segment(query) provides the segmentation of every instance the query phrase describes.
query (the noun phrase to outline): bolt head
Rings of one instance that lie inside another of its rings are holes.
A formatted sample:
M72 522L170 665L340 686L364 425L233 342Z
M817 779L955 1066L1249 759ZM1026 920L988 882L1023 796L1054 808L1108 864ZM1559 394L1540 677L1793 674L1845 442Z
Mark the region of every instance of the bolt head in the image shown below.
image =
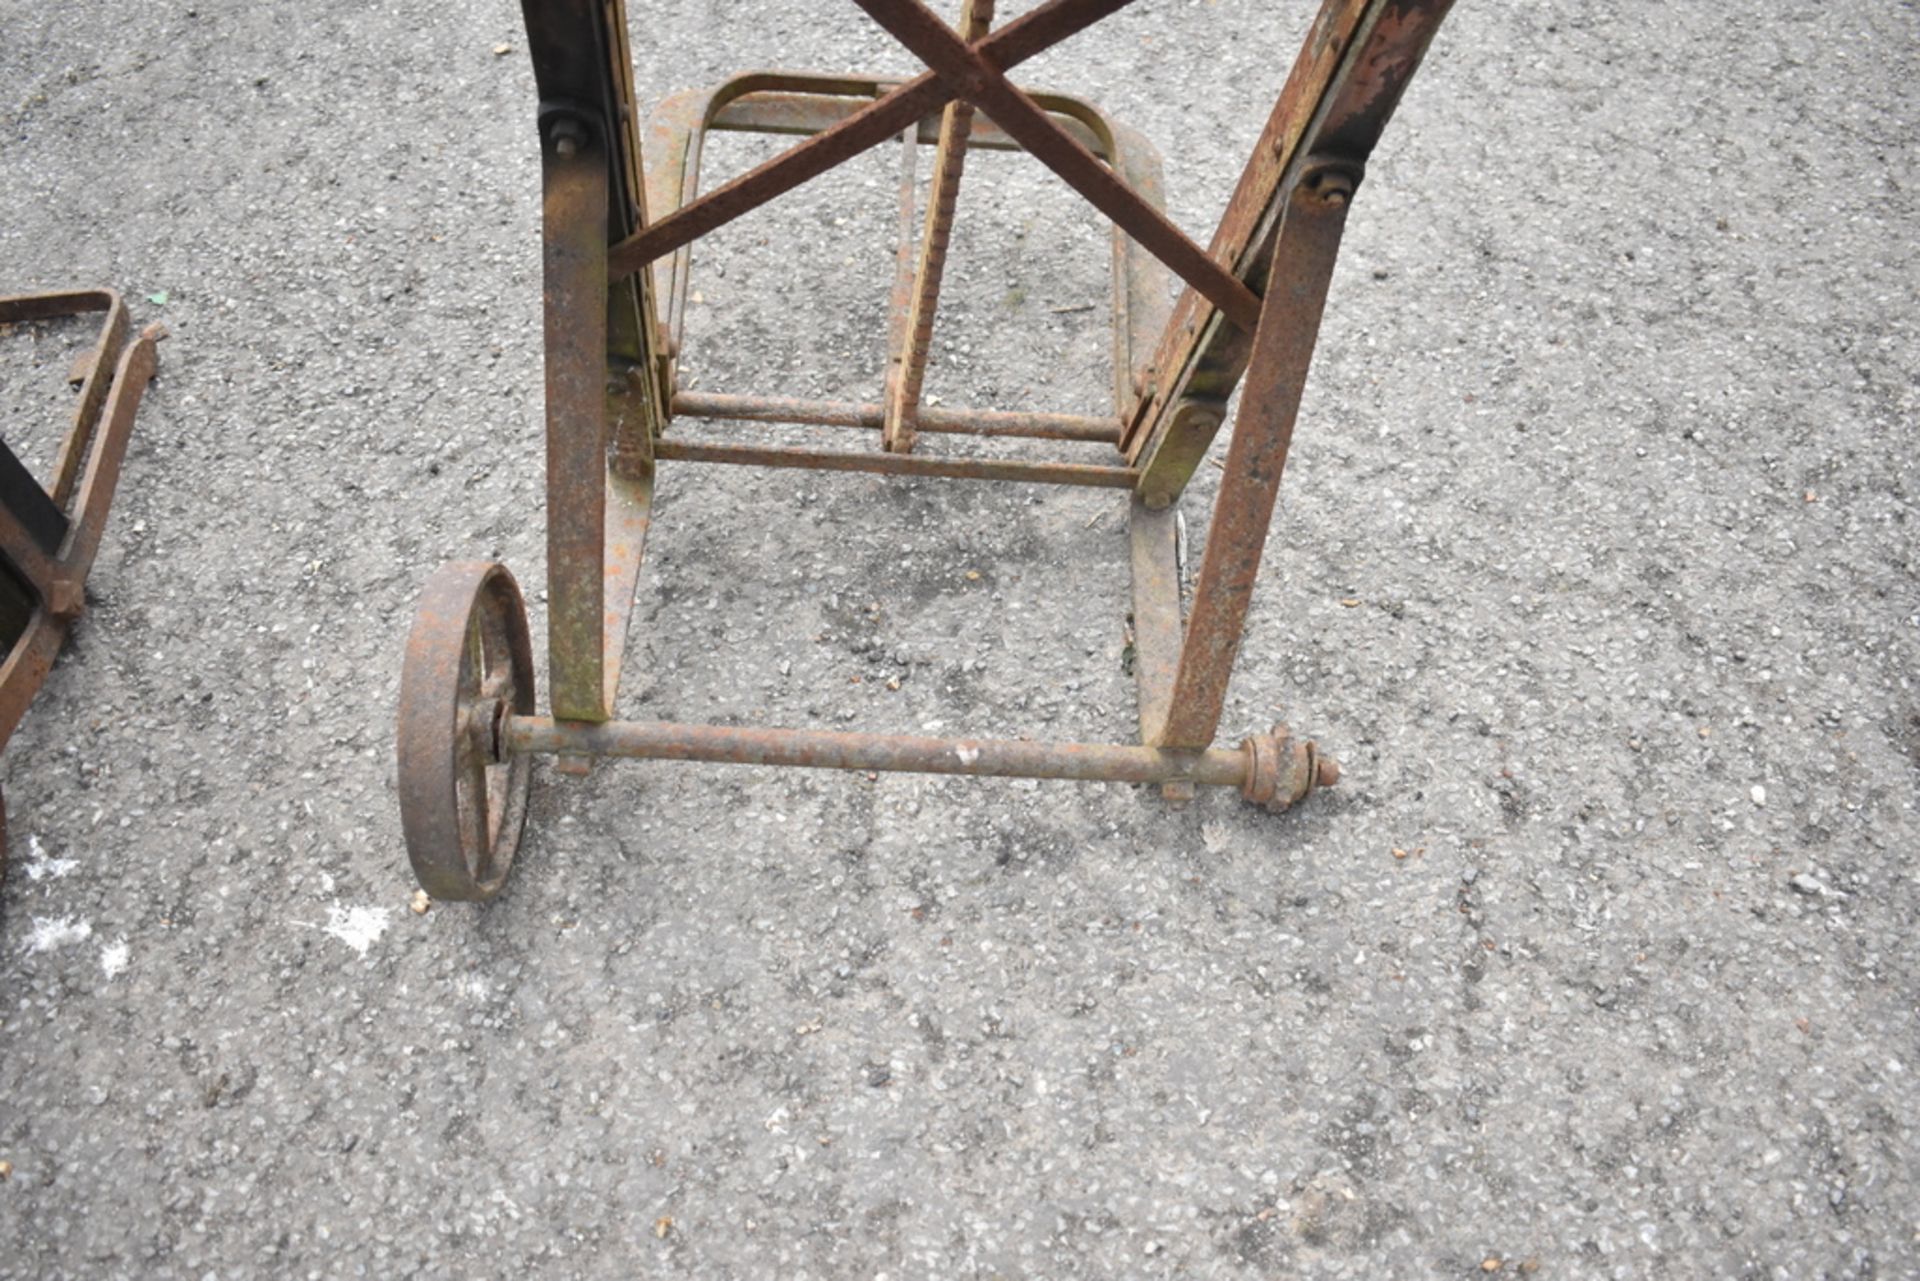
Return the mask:
M85 609L85 595L83 581L70 577L59 577L51 583L47 599L48 611L57 619L70 620L79 616Z

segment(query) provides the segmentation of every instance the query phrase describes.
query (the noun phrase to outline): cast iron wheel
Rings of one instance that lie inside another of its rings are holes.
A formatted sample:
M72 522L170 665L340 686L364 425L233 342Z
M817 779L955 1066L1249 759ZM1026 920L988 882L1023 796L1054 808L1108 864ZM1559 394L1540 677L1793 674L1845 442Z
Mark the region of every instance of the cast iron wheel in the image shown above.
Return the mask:
M521 836L531 771L530 757L502 754L500 727L507 713L533 713L534 683L529 633L522 595L507 568L495 562L455 562L440 568L424 589L408 639L401 678L397 749L401 817L410 861L418 882L433 898L477 901L491 898L503 887Z

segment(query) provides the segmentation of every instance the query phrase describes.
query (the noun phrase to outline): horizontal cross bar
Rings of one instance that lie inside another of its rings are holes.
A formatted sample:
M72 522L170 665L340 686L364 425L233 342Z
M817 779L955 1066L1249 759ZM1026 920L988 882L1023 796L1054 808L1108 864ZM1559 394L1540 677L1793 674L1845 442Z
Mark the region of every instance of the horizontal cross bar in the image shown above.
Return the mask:
M688 442L665 438L656 444L656 458L666 460L984 480L991 480L1129 489L1137 483L1138 472L1124 467L982 458L932 457L913 454L834 452L775 447L742 446Z
M674 414L697 418L788 424L806 424L875 429L884 427L885 408L882 404L680 391L671 401ZM1071 440L1118 444L1121 420L1059 413L951 409L923 406L918 409L918 431L982 436Z

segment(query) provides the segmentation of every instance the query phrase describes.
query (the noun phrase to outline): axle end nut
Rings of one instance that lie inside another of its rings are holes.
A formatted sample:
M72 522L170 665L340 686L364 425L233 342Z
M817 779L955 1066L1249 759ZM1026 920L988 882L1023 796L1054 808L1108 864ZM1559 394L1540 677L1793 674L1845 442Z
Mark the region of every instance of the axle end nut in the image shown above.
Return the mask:
M1296 742L1284 724L1267 734L1250 737L1241 745L1248 762L1242 789L1243 798L1276 813L1283 812L1319 788L1335 786L1340 776L1339 766L1333 758L1321 755L1313 741Z

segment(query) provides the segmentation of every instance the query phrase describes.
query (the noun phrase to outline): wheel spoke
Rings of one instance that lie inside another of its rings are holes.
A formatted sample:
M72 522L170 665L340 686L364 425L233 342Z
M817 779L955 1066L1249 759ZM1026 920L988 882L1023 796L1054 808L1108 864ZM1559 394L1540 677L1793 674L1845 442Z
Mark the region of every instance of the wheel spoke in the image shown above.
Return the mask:
M497 806L489 784L489 768L470 740L463 735L464 740L459 749L459 785L461 796L459 819L463 861L474 881L483 884L491 877L491 851L496 833Z

